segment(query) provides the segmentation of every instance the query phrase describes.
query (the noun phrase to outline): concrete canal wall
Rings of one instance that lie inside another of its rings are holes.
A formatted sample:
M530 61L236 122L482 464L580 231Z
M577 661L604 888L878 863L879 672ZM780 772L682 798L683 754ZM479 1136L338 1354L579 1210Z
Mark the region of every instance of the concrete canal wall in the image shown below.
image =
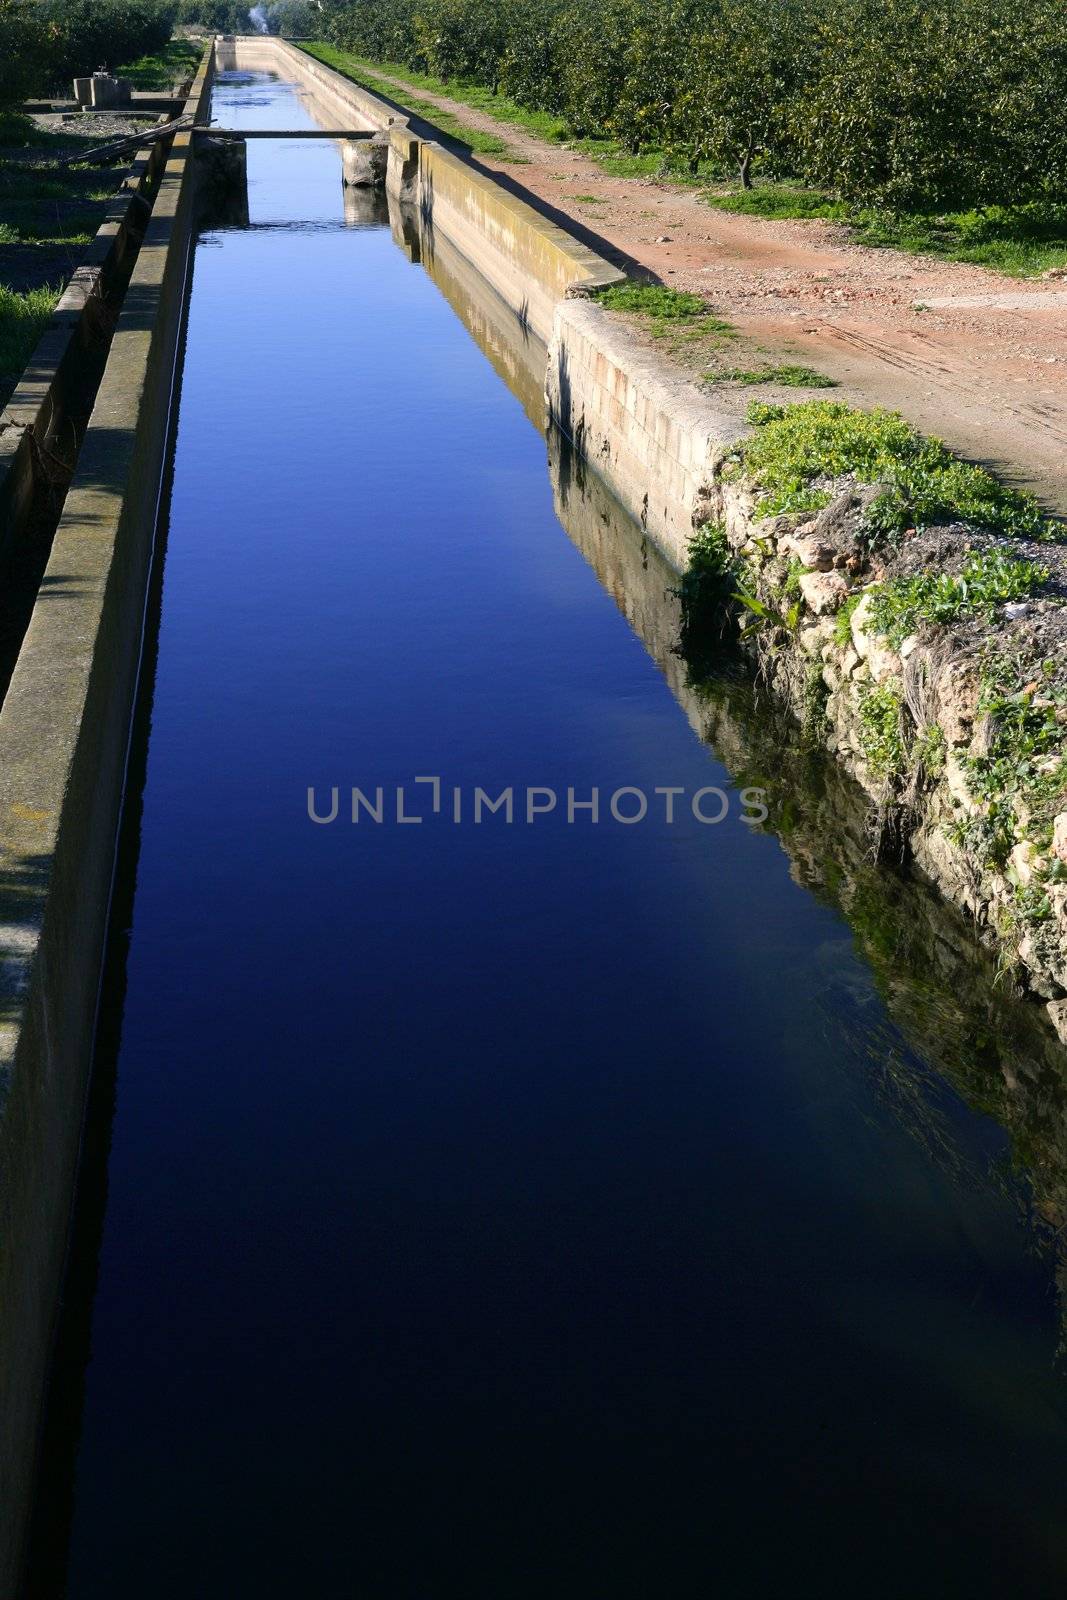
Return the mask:
M192 134L184 133L171 146L56 537L42 590L0 716L0 1430L0 1594L14 1591L77 1161L130 726L195 211ZM591 469L603 478L675 574L685 567L692 528L710 515L724 520L736 549L748 547L759 520L745 484L724 485L717 469L745 430L743 421L650 355L628 328L587 297L590 290L621 280L619 271L473 165L420 132L401 112L281 40L258 38L219 43L218 67L271 71L304 87L309 109L323 127L388 136L387 188L394 235L422 262L539 425L551 414L570 443L571 456L557 465L564 509L569 472ZM843 666L813 589L811 613L797 633L796 670L783 674L783 697L819 676L831 698L833 749L867 783L861 749L849 740L859 702L842 679ZM950 898L967 905L952 876L958 866L921 847L920 859ZM213 63L204 62L187 105L204 120ZM872 672L860 650L848 645L852 675Z
M42 1393L51 1346L77 1164L130 729L194 213L191 136L182 133L174 139L122 309L34 614L0 715L0 1500L0 1594L15 1594L31 1488ZM188 110L206 107L211 68L206 61L192 86Z
M388 186L390 193L419 210L423 233L431 239L440 234L456 247L508 304L523 326L529 327L546 345L551 337L555 310L566 295L621 281L623 276L615 267L467 161L417 131L425 125L278 38L242 38L217 46L218 60L241 70L271 71L303 88L309 112L325 127L390 131Z

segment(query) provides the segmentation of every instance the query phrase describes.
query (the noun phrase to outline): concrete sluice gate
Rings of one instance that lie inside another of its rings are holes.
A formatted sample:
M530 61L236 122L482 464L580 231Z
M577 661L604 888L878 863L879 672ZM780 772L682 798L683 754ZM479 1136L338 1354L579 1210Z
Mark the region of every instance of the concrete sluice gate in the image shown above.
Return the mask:
M201 126L168 165L173 227L140 269L0 729L5 882L0 1360L5 1595L24 1556L37 1594L524 1594L685 1592L710 1572L705 1505L715 1504L715 1563L755 1573L753 1593L818 1592L876 1542L888 1592L902 1592L920 1564L936 1592L1041 1592L1064 1574L1057 1487L1067 1424L1055 1369L1061 1243L1067 1182L1063 1088L1047 1033L996 989L989 960L938 895L871 864L862 795L727 667L695 684L680 653L679 569L700 460L682 428L633 423L615 493L549 415L566 411L567 371L622 439L611 360L560 342L567 293L615 278L614 269L385 106L279 40L222 41L198 89ZM79 1145L81 1164L63 1313L53 1334ZM960 1540L936 1536L949 1483ZM43 715L54 765L36 778ZM345 154L375 145L384 173Z

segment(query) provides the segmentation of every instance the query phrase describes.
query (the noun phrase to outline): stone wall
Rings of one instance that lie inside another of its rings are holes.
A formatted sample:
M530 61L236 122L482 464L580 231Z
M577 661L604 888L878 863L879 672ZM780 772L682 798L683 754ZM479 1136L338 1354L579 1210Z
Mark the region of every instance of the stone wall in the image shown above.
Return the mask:
M63 1268L90 1064L119 820L193 223L192 135L175 136L122 309L45 575L46 593L64 598L37 605L0 715L0 1506L0 1594L14 1595L33 1483L35 1444ZM188 110L201 111L211 80L206 61L193 85Z

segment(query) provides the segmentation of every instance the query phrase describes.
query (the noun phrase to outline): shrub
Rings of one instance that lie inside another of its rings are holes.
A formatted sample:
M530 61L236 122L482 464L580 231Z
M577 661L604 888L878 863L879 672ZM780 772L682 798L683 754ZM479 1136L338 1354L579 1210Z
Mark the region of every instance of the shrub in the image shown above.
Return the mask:
M925 622L944 624L978 615L991 615L999 604L1028 597L1047 583L1050 570L1032 561L1017 559L1002 549L972 554L959 573L925 572L892 580L871 591L869 614L873 628L897 647Z

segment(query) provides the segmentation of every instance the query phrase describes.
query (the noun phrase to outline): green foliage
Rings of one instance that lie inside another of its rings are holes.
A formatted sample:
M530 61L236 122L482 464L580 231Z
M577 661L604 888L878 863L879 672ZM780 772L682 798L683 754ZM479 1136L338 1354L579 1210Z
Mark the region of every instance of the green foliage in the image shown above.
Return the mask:
M873 241L892 234L901 213L919 212L927 233L937 233L947 212L958 214L948 231L973 235L960 246L1011 262L1011 230L1024 222L1022 207L1061 204L1067 181L1067 10L1057 0L841 0L322 0L319 12L329 40L360 58L499 91L528 110L563 122L574 136L615 143L633 161L656 152L677 168L736 176L746 192L740 205L759 215L840 215L857 206L875 208L863 223ZM784 193L747 188L757 177L788 177L820 193L802 209Z
M869 685L862 692L859 709L859 742L864 758L874 773L888 781L903 772L908 752L903 728L903 706L899 687L890 681L877 685Z
M808 66L804 18L805 6L789 0L760 5L748 0L717 0L713 6L701 7L700 25L684 54L667 142L682 146L694 161L704 159L736 172L743 189L752 188L754 163L760 159L772 169L783 162L790 146L793 105Z
M851 623L853 614L863 597L862 592L854 592L846 597L834 617L834 638L837 645L843 649L847 648L851 642Z
M1049 570L1032 561L1020 560L999 548L971 555L958 574L926 572L890 580L871 591L869 614L873 629L897 647L924 623L946 624L978 615L992 615L998 605L1030 596L1048 582Z
M160 49L117 67L116 72L130 81L135 89L141 91L167 91L174 85L188 80L195 74L203 52L203 46L186 39L172 39Z
M510 156L509 148L502 139L464 122L455 114L437 107L431 102L408 96L405 100L405 108L423 117L455 142L478 154ZM306 45L307 52L355 82L388 100L396 97L395 86L375 73L348 53L329 45ZM441 83L442 90L449 87Z
M0 284L0 400L5 401L18 380L41 335L47 326L60 293L60 288L44 287L20 293Z
M704 315L707 306L699 296L650 282L629 281L597 291L594 297L607 309L645 315L660 321L688 321Z
M102 65L114 70L119 64L157 53L171 37L177 6L162 0L32 0L28 7L34 32L34 88L70 94L72 77L90 73Z
M710 206L733 213L754 216L772 220L819 219L841 221L852 221L853 211L845 202L832 199L825 191L810 189L794 183L767 182L748 189L709 191L701 197Z
M981 467L959 461L940 441L920 435L899 414L879 409L866 413L832 401L807 401L786 407L753 402L747 416L757 431L744 445L739 455L744 468L762 492L761 509L767 514L810 508L813 482L851 474L861 483L887 485L868 511L868 530L873 540L892 538L909 528L959 521L1012 537L1058 539L1063 535L1060 525L1045 517L1033 497L1008 488Z
M981 806L980 813L958 823L953 831L957 841L974 850L983 864L1002 869L1016 841L1018 816L1025 814L1027 835L1040 850L1050 845L1054 817L1067 806L1067 757L1064 752L1067 717L1067 689L1061 681L1057 662L1045 662L1035 679L1030 666L1000 654L991 654L984 667L979 705L988 733L985 754L965 758L962 765L968 789Z
M682 651L687 660L694 659L706 649L710 641L722 633L731 601L738 587L738 565L722 524L709 521L695 532L689 543L689 561L680 587Z

